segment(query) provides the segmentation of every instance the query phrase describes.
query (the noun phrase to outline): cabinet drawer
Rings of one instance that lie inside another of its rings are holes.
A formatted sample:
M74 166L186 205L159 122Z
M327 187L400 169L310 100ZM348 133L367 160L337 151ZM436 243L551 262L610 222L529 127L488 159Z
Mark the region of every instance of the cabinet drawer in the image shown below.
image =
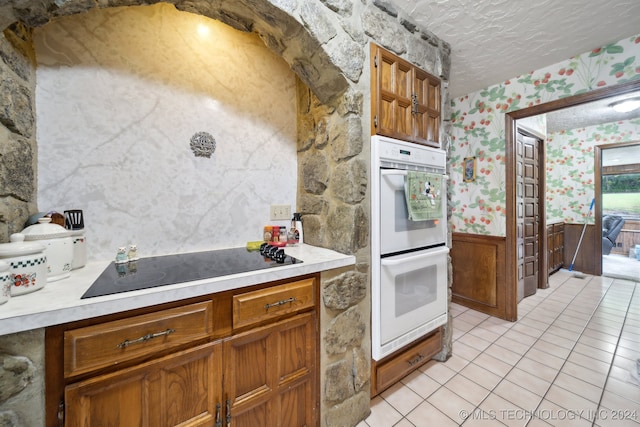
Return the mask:
M235 329L259 323L266 320L286 314L293 313L315 306L315 293L314 289L315 279L307 279L275 286L260 290L236 295L233 298L233 328Z
M185 306L86 327L64 331L64 371L65 377L76 375L119 363L142 356L147 356L200 339L208 337L212 329L212 302L204 302Z
M434 333L421 341L405 350L391 357L388 361L376 366L375 378L376 378L375 386L378 393L386 389L420 366L426 363L436 354L442 349L442 339L441 328Z

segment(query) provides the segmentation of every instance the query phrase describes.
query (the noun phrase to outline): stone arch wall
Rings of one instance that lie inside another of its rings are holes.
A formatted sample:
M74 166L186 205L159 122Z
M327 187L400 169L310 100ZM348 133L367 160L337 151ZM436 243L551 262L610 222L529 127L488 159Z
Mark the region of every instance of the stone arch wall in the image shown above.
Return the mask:
M271 50L280 55L323 102L327 103L338 94L344 92L349 85L347 78L357 82L362 72L364 56L359 45L348 37L338 37L339 41L334 41L338 35L337 30L325 16L326 12L320 9L323 5L317 1L303 2L298 6L297 1L241 0L230 1L218 0L164 0L163 2L172 4L179 10L194 13L220 21L240 31L257 33ZM105 2L97 2L82 0L62 0L28 1L9 0L8 5L1 9L0 25L4 28L14 22L20 22L32 28L41 26L57 17L82 13L94 8L143 5L162 2L158 0L147 1L143 0L109 0ZM339 43L341 55L331 48L333 43Z
M426 30L419 28L408 18L379 0L169 0L177 9L213 18L242 31L256 32L270 49L282 57L299 77L297 92L298 114L298 209L304 216L305 242L357 256L357 267L323 275L321 289L323 304L321 315L320 419L323 426L355 426L369 412L370 343L369 262L369 147L369 96L368 43L373 41L405 58L447 82L448 78L450 47ZM36 188L37 143L35 139L35 59L31 38L31 28L41 26L58 17L85 12L93 8L146 5L157 1L131 0L6 0L0 7L0 27L6 29L0 39L0 189L0 241L7 241L10 234L20 230L28 214L37 211ZM12 337L4 337L2 349L5 354L19 354L21 346L12 346ZM444 87L443 116L448 117L448 93ZM23 419L24 414L17 414L18 425L37 425ZM0 415L6 409L0 401Z

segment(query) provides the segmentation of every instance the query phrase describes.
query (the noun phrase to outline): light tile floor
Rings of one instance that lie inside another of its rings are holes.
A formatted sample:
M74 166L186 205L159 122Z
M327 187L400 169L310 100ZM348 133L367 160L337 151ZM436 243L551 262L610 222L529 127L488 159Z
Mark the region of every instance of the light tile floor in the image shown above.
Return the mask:
M640 282L606 277L588 276L581 278L566 270L561 270L550 277L550 287L524 299L518 306L518 322L508 322L453 304L453 356L445 362L431 361L373 400L371 404L371 414L356 427L491 426L640 426L640 384L632 373L637 371L640 358Z
M611 254L611 255L602 255L602 275L605 276L623 278L636 278L636 280L640 280L640 260L626 256Z

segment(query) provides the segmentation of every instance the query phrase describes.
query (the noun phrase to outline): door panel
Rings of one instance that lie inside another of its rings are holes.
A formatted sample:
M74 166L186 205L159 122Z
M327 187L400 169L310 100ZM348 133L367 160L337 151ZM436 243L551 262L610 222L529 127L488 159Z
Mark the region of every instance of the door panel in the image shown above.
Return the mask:
M524 297L524 258L525 254L524 245L525 228L524 219L524 173L523 150L523 142L518 133L515 150L516 158L516 183L515 187L516 197L515 205L516 207L516 225L517 229L516 250L517 258L516 262L517 280L517 302L521 301Z
M219 344L208 344L117 372L100 376L67 386L65 390L66 419L65 427L132 426L150 426L169 427L179 425L202 426L213 425L216 412L216 403L221 401L221 353Z
M412 88L412 65L392 55L388 55L384 50L378 50L378 79L380 83L380 101L378 119L378 126L380 133L402 139L407 139L411 136L412 130L411 98Z
M523 176L522 176L524 191L522 202L525 208L522 220L524 225L524 233L523 244L525 248L523 263L524 267L523 288L523 297L535 294L539 284L539 240L540 236L539 229L540 225L539 208L539 151L542 143L539 139L523 135L519 132L517 136L518 143L522 144L522 154Z
M236 336L224 343L224 390L229 401L232 426L239 427L272 426L295 427L315 425L316 410L303 402L316 402L313 394L315 379L314 373L316 356L315 325L315 313L305 313L287 320Z
M416 104L416 110L414 116L414 140L417 142L439 142L440 104L440 82L425 72L419 69L415 69L414 86L414 93Z

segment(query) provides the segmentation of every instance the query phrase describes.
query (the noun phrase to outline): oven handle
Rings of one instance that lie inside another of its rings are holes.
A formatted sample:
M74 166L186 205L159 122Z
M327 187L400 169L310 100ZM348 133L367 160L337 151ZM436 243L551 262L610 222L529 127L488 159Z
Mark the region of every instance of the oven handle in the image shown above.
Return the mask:
M407 175L407 170L393 169L381 169L381 174L384 176L392 175L405 176ZM443 179L448 180L449 176L445 174L442 174Z
M400 255L387 258L382 258L380 262L382 266L391 267L401 266L400 265L430 257L449 253L449 248L445 246L441 246L423 251Z
M382 169L381 172L382 175L398 175L405 176L407 175L407 171L406 170L388 169Z

